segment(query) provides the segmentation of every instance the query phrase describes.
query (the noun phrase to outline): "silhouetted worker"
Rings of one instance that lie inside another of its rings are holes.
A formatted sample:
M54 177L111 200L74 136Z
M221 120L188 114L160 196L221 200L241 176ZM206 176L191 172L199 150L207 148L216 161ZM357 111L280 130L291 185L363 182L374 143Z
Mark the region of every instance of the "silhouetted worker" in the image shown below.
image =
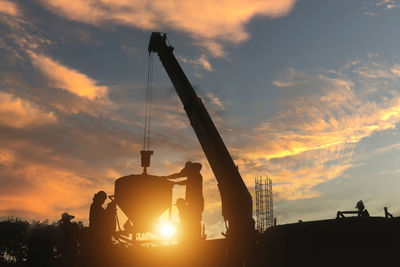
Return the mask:
M106 193L104 191L100 191L95 194L93 198L93 202L90 207L89 222L89 233L91 238L97 239L101 234L104 230L106 218L106 214L105 210L102 206L104 203L107 197Z
M394 217L393 216L392 214L388 212L388 208L386 207L384 207L385 217L386 218L390 219Z
M176 201L176 205L179 212L180 225L179 229L179 233L180 239L185 239L186 236L191 234L189 229L190 225L191 216L190 211L191 213L190 208L186 202L183 198L178 198Z
M190 222L191 226L190 229L194 229L192 233L193 233L193 238L199 239L201 235L201 227L202 213L204 209L204 200L203 196L202 183L203 179L200 171L203 166L199 163L193 163L189 161L185 165L181 172L170 175L164 178L170 179L174 179L178 178L187 177L187 179L182 181L177 182L174 184L182 185L186 185L185 200L190 210L191 217Z
M61 219L58 222L57 248L57 249L61 255L61 258L64 266L74 266L76 261L77 253L78 255L77 244L78 246L77 227L78 225L71 222L71 220L75 218L74 216L69 214L65 212L61 215Z
M343 218L345 217L344 214L357 214L359 218L360 217L370 217L369 213L365 207L362 200L359 200L356 205L357 211L338 211L337 213L337 217L335 218Z
M357 202L356 207L358 210L358 216L361 217L370 217L369 213L365 207L362 200L361 200Z
M113 228L112 219L114 219L113 215L115 215L115 205L114 201L108 204L107 209L105 209L102 207L107 197L106 193L104 191L100 191L93 196L93 202L90 207L89 224L89 238L90 246L92 257L103 257L107 254L106 251L110 249L111 245L111 235L114 230ZM101 260L93 258L92 260L97 261L99 265ZM104 264L104 260L102 263Z

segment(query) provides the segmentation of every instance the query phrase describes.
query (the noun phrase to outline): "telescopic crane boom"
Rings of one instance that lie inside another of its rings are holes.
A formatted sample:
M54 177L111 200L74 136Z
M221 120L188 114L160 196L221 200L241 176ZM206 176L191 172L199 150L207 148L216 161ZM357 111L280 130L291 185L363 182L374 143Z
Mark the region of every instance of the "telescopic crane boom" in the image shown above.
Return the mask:
M166 33L153 32L151 36L148 48L149 53L156 51L184 107L186 113L194 130L218 183L222 204L222 215L227 223L227 236L237 241L243 240L243 236L249 236L253 234L254 230L254 221L252 217L252 198L234 162L201 99L197 95L178 62L173 53L174 48L166 43Z

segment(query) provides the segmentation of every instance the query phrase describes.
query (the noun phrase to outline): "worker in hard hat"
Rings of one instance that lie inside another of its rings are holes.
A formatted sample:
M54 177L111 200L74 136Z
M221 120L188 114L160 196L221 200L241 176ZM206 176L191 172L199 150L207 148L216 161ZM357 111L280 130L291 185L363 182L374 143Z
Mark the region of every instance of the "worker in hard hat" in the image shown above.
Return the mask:
M90 207L89 222L89 232L91 236L96 236L99 232L103 231L104 226L106 219L106 214L105 210L102 206L107 198L107 194L103 191L98 191L94 196L92 200L94 200L93 201Z
M103 209L103 204L107 198L107 194L103 191L100 191L95 194L93 198L93 202L90 207L89 222L89 235L91 251L93 257L99 257L103 253L110 247L111 243L111 235L113 231L111 221L113 212L115 212L115 204L113 201L108 204L107 209Z
M57 240L56 244L57 250L60 253L63 266L74 266L78 252L78 224L70 222L76 217L65 212L61 215L61 219L58 222Z
M393 215L389 212L387 207L384 207L385 218L392 219L393 217Z
M178 235L180 240L184 240L189 236L191 235L189 227L190 227L191 215L190 207L188 205L186 201L182 198L178 198L176 201L176 206L178 210L179 214L179 226Z
M203 166L199 163L192 163L191 161L187 161L183 169L178 173L173 174L168 176L164 176L164 178L169 179L175 179L185 177L188 179L174 183L180 185L186 185L185 200L189 207L191 212L191 223L195 231L193 231L196 237L200 238L201 234L201 227L202 213L204 209L204 200L202 186L203 179L200 171Z
M356 207L358 210L358 216L361 217L370 217L368 210L366 209L362 200L361 200L357 202Z

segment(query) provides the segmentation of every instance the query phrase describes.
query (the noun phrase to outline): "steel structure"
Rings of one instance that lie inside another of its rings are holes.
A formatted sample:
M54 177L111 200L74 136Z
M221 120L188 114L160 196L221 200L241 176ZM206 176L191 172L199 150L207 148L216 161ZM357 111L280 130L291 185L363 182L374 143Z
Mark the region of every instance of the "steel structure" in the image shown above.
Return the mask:
M273 206L272 181L270 177L261 177L259 178L255 178L255 182L256 204L256 228L258 232L263 233L266 229L274 225Z

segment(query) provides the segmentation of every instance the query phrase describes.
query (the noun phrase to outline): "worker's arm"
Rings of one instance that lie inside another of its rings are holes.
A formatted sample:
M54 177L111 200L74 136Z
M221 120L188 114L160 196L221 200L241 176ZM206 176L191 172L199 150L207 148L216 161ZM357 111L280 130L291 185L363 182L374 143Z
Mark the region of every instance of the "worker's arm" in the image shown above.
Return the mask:
M161 176L161 178L170 179L175 179L185 177L187 176L185 175L181 172L179 173L172 174L168 176Z
M188 180L181 180L183 181L174 182L175 185L186 185L187 181Z

